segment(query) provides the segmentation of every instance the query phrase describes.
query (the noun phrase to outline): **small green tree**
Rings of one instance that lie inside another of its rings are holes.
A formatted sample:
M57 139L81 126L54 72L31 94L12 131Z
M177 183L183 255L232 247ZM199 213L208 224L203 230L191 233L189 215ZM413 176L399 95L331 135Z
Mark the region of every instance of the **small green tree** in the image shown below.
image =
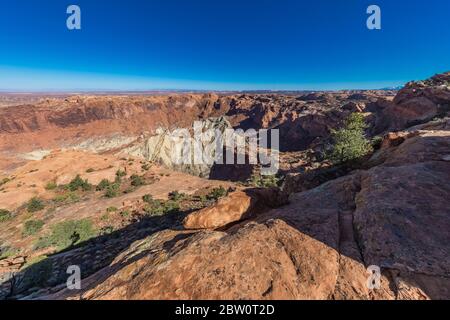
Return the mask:
M345 121L343 128L331 131L333 144L331 151L327 154L326 158L337 164L358 159L370 153L373 149L370 141L365 136L364 130L368 128L363 115L359 113L352 113Z

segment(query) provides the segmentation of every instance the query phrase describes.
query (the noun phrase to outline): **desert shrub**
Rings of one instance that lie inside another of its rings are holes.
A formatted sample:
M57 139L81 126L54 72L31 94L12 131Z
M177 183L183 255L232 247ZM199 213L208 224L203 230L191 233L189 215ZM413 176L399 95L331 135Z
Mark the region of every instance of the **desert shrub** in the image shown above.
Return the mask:
M81 175L77 175L67 186L68 190L73 191L77 191L81 189L83 191L88 191L92 190L92 185L88 182L87 178L86 180L84 180L79 176Z
M118 208L113 206L109 207L108 207L106 211L109 213L113 212L117 212L118 210Z
M171 200L164 202L164 213L174 213L179 211L180 210L180 206L178 202L178 201Z
M44 209L45 208L45 204L44 203L41 199L34 197L27 203L27 211L31 213L39 211Z
M95 172L95 169L93 168L88 168L86 171L86 173L90 173Z
M131 185L135 187L141 186L146 184L145 181L145 179L141 176L134 174L130 177L131 183Z
M80 198L78 194L74 192L70 191L71 192L66 192L62 194L57 195L54 199L53 197L53 201L58 204L71 204L80 201Z
M175 201L179 201L185 198L186 196L186 194L178 192L179 191L174 191L170 192L168 196L169 196L169 199Z
M117 178L121 178L126 176L126 172L122 170L120 170L120 169L116 171L116 176Z
M148 194L147 194L142 197L142 198L144 202L151 204L153 202L153 198L152 195Z
M250 185L263 188L277 187L279 183L279 180L276 175L253 175L250 181Z
M373 149L378 149L380 148L383 141L383 137L379 136L374 136L376 137L373 137L371 141L371 146L372 144Z
M353 113L345 120L344 127L338 130L332 130L331 135L333 143L331 150L326 156L327 159L337 164L359 159L369 153L373 150L371 143L365 136L364 130L367 128L363 114L357 113Z
M56 182L52 181L50 182L48 182L45 187L45 189L49 191L54 190L58 187L57 186Z
M4 209L0 209L0 222L3 222L11 219L12 217L12 213L9 211Z
M101 191L105 190L109 185L110 187L111 182L108 180L107 179L103 179L103 181L102 179L98 185L97 185L96 189L97 191Z
M219 188L214 188L207 196L208 199L211 200L217 200L222 197L226 196L228 192L227 191L224 187L220 186Z
M81 220L71 220L62 222L55 225L51 227L51 233L46 237L39 239L35 246L36 249L44 248L52 246L56 247L59 250L63 250L72 246L76 245L80 243L88 240L97 235L91 221L88 219L83 219Z
M157 200L153 200L150 204L145 207L144 210L148 215L155 216L159 216L170 213L174 213L179 211L180 207L179 203L176 201L171 200L165 201Z
M117 197L120 189L120 184L116 182L112 184L111 184L106 188L105 193L105 197L110 198L112 198Z
M148 164L144 164L141 166L142 170L147 171L150 169L150 165Z
M200 198L200 202L204 204L208 202L208 199L207 195L200 195L199 200Z
M23 228L22 235L26 237L29 236L34 235L40 231L44 225L44 222L41 220L29 220L27 221L26 221Z

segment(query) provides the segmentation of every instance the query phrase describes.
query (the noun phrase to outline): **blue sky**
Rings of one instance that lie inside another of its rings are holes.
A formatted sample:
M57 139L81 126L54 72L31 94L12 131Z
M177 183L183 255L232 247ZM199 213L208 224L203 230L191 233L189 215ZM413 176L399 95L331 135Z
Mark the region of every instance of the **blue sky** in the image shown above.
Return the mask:
M103 90L190 89L221 90L248 89L312 89L375 88L398 85L410 80L426 78L436 73L450 70L450 0L347 0L343 1L327 0L226 0L0 0L0 90ZM69 31L66 27L66 7L71 4L80 5L82 13L82 31ZM382 11L382 31L371 31L366 28L366 8L371 4L378 4Z

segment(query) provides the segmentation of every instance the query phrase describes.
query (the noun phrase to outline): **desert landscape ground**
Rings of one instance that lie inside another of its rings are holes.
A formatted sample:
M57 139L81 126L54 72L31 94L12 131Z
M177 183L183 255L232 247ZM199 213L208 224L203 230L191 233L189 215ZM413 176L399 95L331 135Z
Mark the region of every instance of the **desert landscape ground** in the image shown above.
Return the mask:
M422 81L412 81L399 90L373 90L297 92L184 92L141 94L112 93L94 94L0 94L0 299L380 299L450 299L450 71ZM205 128L278 129L280 136L280 168L275 176L262 176L258 164L179 165L168 156L177 146L169 141L168 133L177 128L191 129L195 120ZM66 289L67 267L79 265L82 275L82 290ZM381 267L380 287L372 290L367 286L369 266ZM354 123L360 125L364 140L353 144ZM336 160L336 142L340 137L351 144L342 147ZM348 149L359 156L345 158Z

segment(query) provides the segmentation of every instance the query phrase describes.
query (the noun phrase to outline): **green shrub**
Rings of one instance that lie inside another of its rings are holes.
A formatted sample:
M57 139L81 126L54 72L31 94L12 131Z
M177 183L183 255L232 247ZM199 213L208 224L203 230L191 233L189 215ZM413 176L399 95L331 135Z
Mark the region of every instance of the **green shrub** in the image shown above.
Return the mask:
M371 146L372 144L373 149L378 149L380 148L383 141L383 137L379 136L374 136L376 137L373 137L371 141Z
M12 213L9 211L4 209L0 209L0 222L3 222L11 219L12 217Z
M57 195L53 200L55 203L60 204L71 204L80 201L80 198L78 194L74 192L70 191L71 192L66 192L63 194Z
M157 200L153 200L150 204L145 207L144 210L148 215L155 216L159 216L170 213L175 213L179 211L180 210L180 206L178 202L176 201L170 200L163 202L165 201Z
M106 211L109 213L113 212L117 212L118 210L118 208L113 206L112 207L108 207Z
M170 192L168 196L169 196L169 199L175 201L179 201L185 198L187 196L183 193L181 193L177 191L174 191Z
M83 219L81 220L71 220L62 222L55 225L51 227L51 234L48 236L40 239L35 245L36 249L44 248L52 246L56 247L59 250L63 250L72 246L76 245L80 243L88 240L97 235L92 225L92 222L88 219Z
M178 202L177 201L169 200L164 203L164 213L174 213L179 211L180 210L180 206Z
M208 199L211 200L217 200L222 197L226 196L228 192L227 191L224 187L220 186L219 188L214 188L207 196Z
M140 186L145 185L145 179L141 176L134 174L130 177L131 183L131 185L135 187L139 187Z
M24 225L22 234L26 237L29 236L34 235L40 231L44 225L44 222L41 220L27 220Z
M27 203L27 208L28 212L32 213L35 212L42 210L45 208L45 205L43 201L38 198L34 197Z
M208 202L208 198L207 195L200 195L200 198L199 198L202 203L204 204Z
M338 130L332 130L332 137L333 145L330 153L326 155L326 158L336 164L342 163L358 159L370 153L373 149L371 143L365 136L364 131L367 127L363 114L358 113L353 113L345 120L344 127Z
M147 194L142 197L142 198L144 202L151 204L153 202L153 198L152 195L148 194Z
M277 187L279 183L279 179L274 175L253 175L250 181L251 186L266 188L275 187Z
M120 189L120 184L116 182L114 183L109 185L106 189L105 193L105 197L110 198L112 198L117 197Z
M84 180L79 176L81 175L77 175L68 185L67 188L71 191L77 191L81 189L83 191L88 191L92 190L92 185L87 181L89 180Z
M126 176L126 172L122 170L121 171L120 169L116 171L116 177L121 178Z
M49 191L54 190L58 187L57 186L56 182L52 181L50 182L48 182L45 187L45 189Z
M110 187L111 182L108 180L107 179L103 179L103 181L102 179L98 185L97 185L96 189L97 191L101 191L105 190L109 185Z

